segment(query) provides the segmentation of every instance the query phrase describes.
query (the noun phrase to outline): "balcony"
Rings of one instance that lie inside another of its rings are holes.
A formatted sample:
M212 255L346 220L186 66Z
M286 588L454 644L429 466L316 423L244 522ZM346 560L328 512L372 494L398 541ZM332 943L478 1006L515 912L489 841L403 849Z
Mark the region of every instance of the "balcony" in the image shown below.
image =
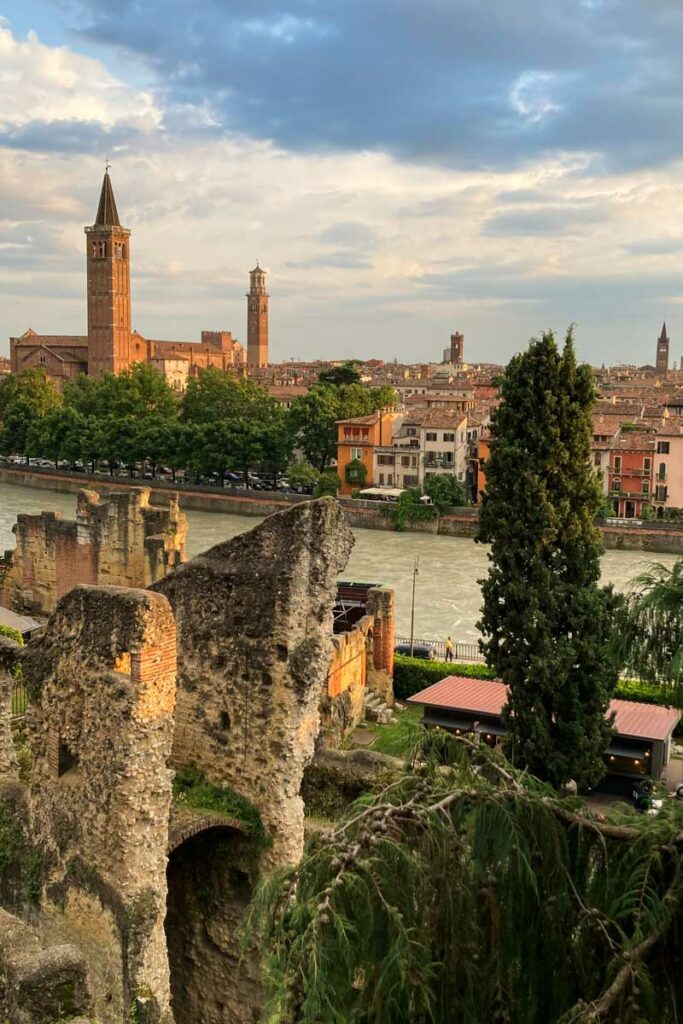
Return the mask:
M425 467L440 468L454 468L455 463L452 457L448 458L445 454L441 455L434 453L427 453L424 457L424 463Z

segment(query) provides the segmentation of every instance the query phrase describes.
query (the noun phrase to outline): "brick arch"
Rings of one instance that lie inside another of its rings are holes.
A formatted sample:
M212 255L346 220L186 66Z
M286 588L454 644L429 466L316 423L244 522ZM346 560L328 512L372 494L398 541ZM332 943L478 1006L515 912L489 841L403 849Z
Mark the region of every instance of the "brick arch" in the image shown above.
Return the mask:
M176 824L172 822L169 831L167 850L168 856L185 842L201 832L222 829L231 829L237 831L246 836L248 834L243 823L236 818L219 818L207 815L190 821Z

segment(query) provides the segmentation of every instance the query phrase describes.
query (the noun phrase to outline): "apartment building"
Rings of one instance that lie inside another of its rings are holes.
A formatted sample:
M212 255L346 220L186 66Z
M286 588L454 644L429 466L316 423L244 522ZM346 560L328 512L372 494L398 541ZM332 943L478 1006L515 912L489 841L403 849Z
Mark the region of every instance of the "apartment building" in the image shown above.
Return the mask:
M371 486L377 482L375 475L375 449L386 442L391 443L394 422L401 419L401 414L390 410L382 410L366 416L349 418L337 422L338 435L337 440L337 460L338 474L341 481L340 494L349 496L355 489Z
M653 503L658 511L667 508L683 509L683 434L678 433L657 434L654 457L653 472Z
M373 482L375 486L393 488L422 487L426 476L433 474L449 474L464 483L467 467L467 417L461 413L437 408L423 408L404 413L396 424L390 444L376 446L374 453Z
M642 512L643 504L652 504L653 484L653 466L656 453L657 439L654 434L626 431L622 432L616 439L610 451L610 460L608 470L608 493L613 502L615 514L622 518L638 518Z

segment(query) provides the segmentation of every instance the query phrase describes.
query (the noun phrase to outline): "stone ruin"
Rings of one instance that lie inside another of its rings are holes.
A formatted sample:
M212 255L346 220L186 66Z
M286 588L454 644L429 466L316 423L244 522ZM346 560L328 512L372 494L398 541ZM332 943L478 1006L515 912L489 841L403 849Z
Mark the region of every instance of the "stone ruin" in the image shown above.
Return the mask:
M86 1024L254 1024L262 1013L258 958L252 948L240 949L238 931L256 882L263 871L297 862L303 850L302 778L319 730L319 706L332 651L332 615L338 573L344 568L354 539L337 502L325 497L276 514L250 532L214 548L159 580L150 590L79 586L61 599L43 634L23 649L0 637L0 860L7 868L0 876L0 1018L16 1024ZM235 793L236 811L200 809L172 793L173 770L183 768L219 793ZM19 663L30 700L24 723L32 760L28 780L13 748L9 707L13 673ZM250 819L239 811L239 799L252 811Z
M21 514L13 528L17 541L15 551L7 551L0 567L0 604L19 613L45 615L54 611L59 600L78 583L146 588L186 560L185 547L187 520L179 508L177 492L170 493L168 509L149 505L150 488L141 487L123 491L104 492L102 496L91 490L78 491L76 521L64 521L59 513L45 512L35 515Z

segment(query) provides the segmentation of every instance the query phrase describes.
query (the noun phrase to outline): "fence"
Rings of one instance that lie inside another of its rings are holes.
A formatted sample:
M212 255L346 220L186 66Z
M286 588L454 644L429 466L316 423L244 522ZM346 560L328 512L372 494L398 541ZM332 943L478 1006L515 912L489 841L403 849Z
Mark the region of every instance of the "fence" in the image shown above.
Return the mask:
M477 643L461 643L453 642L453 660L455 661L483 663L485 660L482 654ZM413 645L426 645L435 648L438 660L445 660L446 654L446 648L445 641L437 641L429 639L413 638ZM395 637L395 644L410 644L410 637Z
M13 723L23 718L25 714L28 702L27 692L23 682L17 682L14 687L11 700L11 715Z

